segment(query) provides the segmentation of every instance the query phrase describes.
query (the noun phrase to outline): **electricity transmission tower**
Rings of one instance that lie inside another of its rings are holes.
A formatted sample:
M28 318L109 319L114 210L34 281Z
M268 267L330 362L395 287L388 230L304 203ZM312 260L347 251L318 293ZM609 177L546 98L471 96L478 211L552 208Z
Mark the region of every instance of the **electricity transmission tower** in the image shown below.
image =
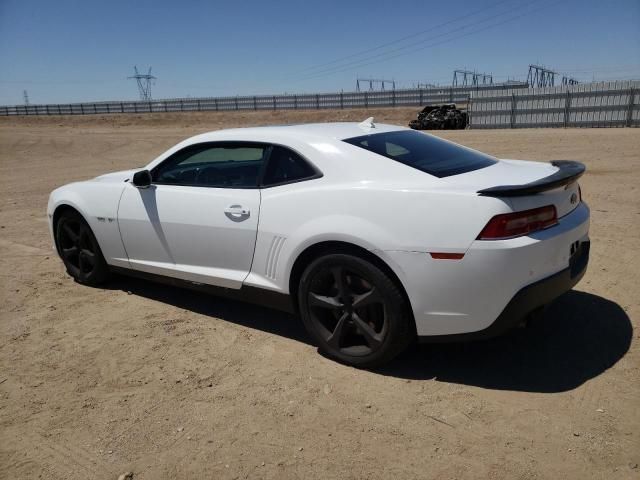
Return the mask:
M452 86L468 86L489 85L493 84L492 74L479 73L474 71L462 70L454 70Z
M554 86L555 82L555 77L558 73L542 66L536 65L529 65L529 70L527 78L527 82L530 87L541 87Z
M23 95L24 103L25 105L29 105L29 99L27 90L23 90Z
M529 71L527 81L530 87L540 87L555 86L555 78L559 73L538 65L529 65ZM561 77L561 85L575 85L579 83L578 79L564 75Z
M366 85L368 82L369 86L369 91L374 91L374 84L378 84L381 86L381 90L385 91L385 84L391 84L393 91L396 87L395 80L372 79L366 78L357 78L356 84L356 88L359 93L361 90L360 82Z
M562 85L575 85L579 83L579 81L573 77L563 76L562 79Z
M137 66L134 66L135 75L128 77L128 79L135 79L137 82L140 98L140 100L145 101L151 101L151 85L153 80L157 78L151 75L151 68L150 66L147 74L140 74L138 71Z

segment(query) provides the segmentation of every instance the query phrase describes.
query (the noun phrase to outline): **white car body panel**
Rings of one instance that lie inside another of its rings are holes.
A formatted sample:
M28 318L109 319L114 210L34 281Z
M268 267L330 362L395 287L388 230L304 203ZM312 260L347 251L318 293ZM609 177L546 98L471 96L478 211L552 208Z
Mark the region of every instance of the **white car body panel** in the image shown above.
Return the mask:
M90 181L68 184L53 191L49 197L48 212L50 233L54 236L52 220L55 209L60 205L68 205L80 212L88 223L95 235L105 258L110 265L122 267L129 267L129 261L117 225L117 213L119 201L125 185L122 175L126 178L130 177L130 172L123 172L121 176L119 173L110 175L108 180L104 176Z
M118 213L118 223L131 268L147 272L173 276L177 278L229 288L240 288L250 269L255 244L260 205L260 190L212 188L168 185L154 185L145 189L139 189L127 182L122 196ZM225 211L234 205L245 210L247 214L232 214Z
M506 240L486 241L474 241L462 259L458 261L435 260L426 255L409 252L391 252L390 256L403 274L415 316L418 335L422 336L455 334L480 331L490 326L513 296L524 287L559 272L568 266L570 246L574 241L588 241L589 211L587 205L583 204L570 214L564 217L557 226L531 235Z
M503 184L525 184L553 174L558 168L545 163L502 160L489 167L441 179L342 141L349 137L407 129L381 124L370 130L353 123L327 124L224 130L191 137L168 150L144 167L150 171L180 149L202 142L229 141L261 142L289 147L303 156L323 173L321 178L259 189L212 188L188 186L156 185L141 190L130 183L135 170L112 173L56 189L50 196L48 210L51 225L56 207L70 205L82 214L94 232L108 264L226 288L256 287L284 294L290 294L290 277L296 258L310 246L327 241L346 242L368 250L385 262L402 283L409 299L419 335L444 335L482 330L492 323L519 289L567 267L570 244L588 238L589 211L585 204L570 201L578 191L577 183L534 195L504 198L478 196L477 190ZM559 225L532 235L507 240L479 241L476 236L494 215L533 208L554 203L560 219ZM433 260L429 252L465 254L461 260ZM249 211L242 218L224 213L233 204Z

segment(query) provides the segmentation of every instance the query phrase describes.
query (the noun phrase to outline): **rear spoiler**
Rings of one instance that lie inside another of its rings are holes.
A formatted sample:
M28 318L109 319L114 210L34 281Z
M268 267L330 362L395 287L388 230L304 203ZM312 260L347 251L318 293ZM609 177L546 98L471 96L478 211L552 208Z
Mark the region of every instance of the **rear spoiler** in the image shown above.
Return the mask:
M484 196L499 197L506 197L530 195L549 190L575 182L585 171L586 167L582 163L574 161L558 160L550 163L560 169L553 174L530 183L518 185L503 185L492 187L477 191L477 193Z

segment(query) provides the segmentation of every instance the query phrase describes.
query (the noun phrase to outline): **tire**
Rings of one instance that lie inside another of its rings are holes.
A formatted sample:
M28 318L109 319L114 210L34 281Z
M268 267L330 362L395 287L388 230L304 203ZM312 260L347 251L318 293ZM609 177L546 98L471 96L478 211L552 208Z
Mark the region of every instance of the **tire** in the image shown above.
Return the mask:
M69 275L77 282L84 285L95 286L105 282L109 275L109 269L96 239L91 229L82 216L76 210L67 210L62 213L55 226L55 233L56 247Z
M409 306L398 286L378 267L359 257L346 254L330 254L316 259L305 270L301 277L298 290L298 300L300 313L306 328L324 354L343 363L360 368L373 368L388 362L408 347L415 337L415 330Z

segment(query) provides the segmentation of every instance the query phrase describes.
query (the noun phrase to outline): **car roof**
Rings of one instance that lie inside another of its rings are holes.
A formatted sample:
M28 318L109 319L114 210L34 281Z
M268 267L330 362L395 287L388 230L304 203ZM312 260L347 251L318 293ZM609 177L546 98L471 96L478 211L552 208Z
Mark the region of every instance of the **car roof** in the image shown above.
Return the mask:
M332 122L328 123L317 123L271 126L252 127L218 130L198 135L198 141L217 140L224 136L235 137L240 136L250 139L253 137L261 139L273 135L281 138L289 136L293 138L308 137L342 140L364 135L402 130L406 130L406 128L395 125L372 123L374 127L364 126L364 123L350 122Z
M361 148L355 147L341 140L372 134L400 131L411 131L409 128L386 124L374 124L371 118L362 123L353 122L311 123L307 124L253 127L218 130L197 135L175 145L146 166L151 170L174 153L193 144L209 142L252 142L278 144L291 148L305 157L324 173L325 177L340 178L342 182L348 178L359 179L362 175L363 170L367 170L367 175L372 178L378 176L386 179L391 175L416 177L414 171L399 163Z

